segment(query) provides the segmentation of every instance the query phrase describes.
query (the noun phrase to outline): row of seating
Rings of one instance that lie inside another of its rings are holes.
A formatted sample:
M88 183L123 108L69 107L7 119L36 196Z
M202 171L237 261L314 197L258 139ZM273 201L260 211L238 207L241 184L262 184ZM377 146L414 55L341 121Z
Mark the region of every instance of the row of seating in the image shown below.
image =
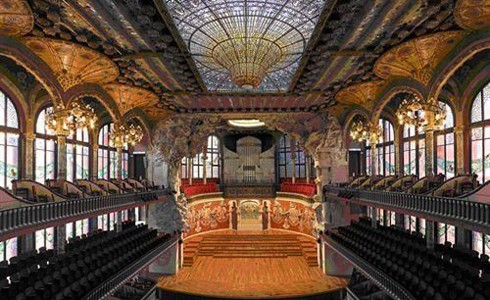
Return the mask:
M378 226L378 228L370 227L371 219L363 219L358 223L354 222L349 226L327 232L333 239L342 244L375 266L381 269L414 294L417 299L490 299L490 277L485 266L489 258L482 255L480 264L476 267L469 265L458 259L456 254L458 250L452 247L445 246L445 253L441 251L440 246L433 250L427 248L425 241L422 237L410 234L393 227Z
M302 194L311 197L315 195L316 191L316 185L314 184L298 183L294 183L296 184L290 183L285 182L280 184L280 191L282 192L286 192Z
M204 184L204 179L200 178L193 178L192 180L192 184L190 184L190 182L188 178L182 178L181 181L181 188L191 185L200 185ZM219 184L220 182L218 178L207 178L206 180L206 184Z
M122 232L97 232L85 237L73 240L68 243L65 254L57 254L40 260L31 265L25 265L23 269L0 281L0 299L44 299L69 300L80 299L98 285L110 276L115 274L129 264L167 240L170 236L157 236L156 230L151 230L145 225L136 226L129 222L124 224Z
M183 191L186 196L189 197L200 194L211 193L217 192L219 191L217 185L213 183L206 183L208 184L189 185L182 188Z

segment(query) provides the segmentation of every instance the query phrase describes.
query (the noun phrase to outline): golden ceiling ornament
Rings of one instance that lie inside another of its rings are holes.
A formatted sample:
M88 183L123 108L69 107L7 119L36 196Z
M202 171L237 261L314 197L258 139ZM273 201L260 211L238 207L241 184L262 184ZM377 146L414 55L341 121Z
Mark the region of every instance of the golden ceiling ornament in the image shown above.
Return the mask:
M151 91L141 88L123 84L113 83L111 84L104 85L104 87L107 92L114 100L118 106L119 110L122 115L134 108L139 108L148 107L156 105L159 101L159 97Z
M115 128L109 132L109 138L111 143L117 148L121 148L129 145L134 146L142 140L144 135L142 127L131 122L128 122L121 125L117 128Z
M375 74L384 79L396 76L409 77L425 85L427 85L432 77L434 70L442 60L464 36L465 31L447 31L427 35L410 40L399 45L385 52L376 62L374 68Z
M444 104L441 102L435 101L433 97L427 101L424 101L415 96L403 99L398 108L395 114L399 125L406 125L423 128L429 125L433 126L435 130L443 127L446 117L446 110Z
M89 83L102 84L114 81L119 75L118 67L106 56L92 49L71 42L47 38L31 37L26 37L22 39L25 44L45 62L49 65L57 77L61 85L65 91L74 86L85 83Z
M172 115L176 113L172 111L167 109L156 107L146 107L142 109L145 113L147 115L148 119L155 122L157 121L161 121L166 119Z
M94 110L90 105L77 102L72 102L67 106L61 104L56 107L56 109L52 109L48 111L45 117L45 124L47 129L59 135L67 136L75 133L77 129L87 128L94 129L96 126L98 119Z
M249 36L237 35L221 42L213 49L211 55L216 64L220 65L230 72L231 80L239 87L246 89L254 89L258 88L269 70L283 59L282 47L266 36Z
M27 1L25 0L2 0L0 3L0 36L17 36L24 35L30 32L34 25L34 16L32 11Z
M456 22L459 26L468 30L479 30L490 26L490 0L458 0L454 9L454 17Z
M357 104L365 107L366 108L370 108L378 97L380 93L386 86L386 81L382 80L376 80L374 81L366 82L349 86L341 90L337 93L335 98L339 103L348 104Z
M367 122L363 120L357 120L351 125L350 136L353 140L360 142L367 141L371 142L373 141L377 141L381 135L382 131L381 126L378 124L376 125L371 122Z

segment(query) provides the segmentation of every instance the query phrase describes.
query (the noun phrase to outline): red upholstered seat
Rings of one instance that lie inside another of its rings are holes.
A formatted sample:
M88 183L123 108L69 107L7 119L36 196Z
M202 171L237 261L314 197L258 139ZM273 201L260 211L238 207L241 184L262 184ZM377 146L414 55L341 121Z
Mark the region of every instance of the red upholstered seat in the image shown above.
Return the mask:
M214 183L209 183L205 184L196 184L184 186L182 188L183 191L186 196L189 197L200 194L213 193L218 191L217 185Z
M282 192L286 192L302 194L310 197L315 195L316 191L316 187L314 184L300 183L295 183L295 184L287 182L282 182L281 185L280 189Z

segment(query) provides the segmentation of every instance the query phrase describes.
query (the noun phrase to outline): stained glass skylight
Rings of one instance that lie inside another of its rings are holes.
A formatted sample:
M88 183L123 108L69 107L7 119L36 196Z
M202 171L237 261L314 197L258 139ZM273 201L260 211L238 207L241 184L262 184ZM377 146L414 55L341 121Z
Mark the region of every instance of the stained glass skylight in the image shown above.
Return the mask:
M173 19L195 62L202 78L209 91L228 92L283 92L287 90L301 58L321 13L326 0L247 0L243 1L231 0L160 0L165 2L168 10Z

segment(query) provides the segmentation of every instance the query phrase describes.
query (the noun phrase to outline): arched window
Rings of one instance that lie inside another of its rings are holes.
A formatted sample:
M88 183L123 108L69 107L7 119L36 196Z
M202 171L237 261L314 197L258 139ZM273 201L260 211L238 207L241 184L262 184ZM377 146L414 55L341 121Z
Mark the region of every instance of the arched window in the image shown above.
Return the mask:
M11 188L11 181L18 178L19 166L19 120L17 111L13 103L6 94L0 91L0 186L4 187Z
M55 132L47 129L45 125L45 120L46 114L52 112L53 108L54 107L50 106L44 109L38 114L36 122L35 156L35 180L44 184L47 179L55 179L57 167L57 148Z
M490 179L490 84L488 84L480 91L479 91L474 100L472 105L471 116L471 171L478 175L478 180L482 183Z
M382 131L377 143L376 148L376 160L375 162L376 174L386 176L395 174L395 162L394 139L394 128L391 122L385 119L379 119L379 125Z
M294 172L296 178L306 178L306 168L309 167L310 172L310 176L314 176L313 171L313 161L307 157L302 147L300 147L298 143L295 144L294 150L296 159L295 161L294 170L292 163L292 153L293 149L292 145L293 141L289 139L288 135L284 134L281 138L279 142L278 153L279 157L279 161L278 165L280 178L292 178L293 172Z
M116 149L112 143L109 138L109 134L114 127L114 123L108 123L101 127L99 131L98 140L99 149L98 150L98 178L105 179L116 178L117 160L117 153Z
M90 153L90 149L89 136L87 128L80 128L76 130L76 133L71 135L67 137L67 180L72 181L76 179L89 179L89 169L90 161L89 157Z
M403 134L403 169L404 175L408 175L412 174L416 175L420 178L425 176L425 133L423 127L417 127L408 125L404 125Z
M445 109L446 113L446 117L443 128L435 133L436 139L436 154L435 158L436 170L436 175L441 173L445 175L447 179L454 177L455 173L455 153L454 130L454 115L452 110L450 106L443 102L439 102Z

